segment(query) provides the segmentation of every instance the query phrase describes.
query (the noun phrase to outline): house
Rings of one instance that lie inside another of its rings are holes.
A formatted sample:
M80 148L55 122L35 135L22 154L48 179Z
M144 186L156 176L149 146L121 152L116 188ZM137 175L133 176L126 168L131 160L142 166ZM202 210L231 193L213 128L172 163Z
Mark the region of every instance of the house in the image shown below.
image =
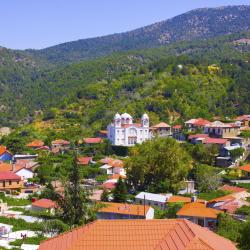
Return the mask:
M13 156L4 146L0 145L0 161L11 161Z
M158 124L151 127L150 129L151 137L159 136L160 137L168 137L172 136L171 127L171 126L166 123L162 122Z
M182 132L182 125L177 124L177 125L172 126L172 134L173 138L175 138L177 140L184 140L184 136Z
M192 134L188 136L188 141L193 144L204 143L202 142L206 139L204 138L210 137L206 134Z
M110 141L112 145L119 146L133 146L138 143L140 144L145 141L149 139L150 139L149 126L149 118L147 114L144 114L141 118L141 123L133 123L133 118L129 114L125 113L121 115L117 113L114 117L113 122L114 123L109 124L107 128L108 132L108 138Z
M31 169L25 168L23 168L25 167L21 168L16 171L15 170L15 174L16 174L21 177L22 180L26 180L31 179L34 177L34 173Z
M107 161L108 163L101 166L101 167L99 168L104 170L106 174L111 175L116 174L126 177L126 170L124 169L124 165L123 161L116 159L115 159L109 158L111 159L107 159Z
M101 203L102 207L98 210L97 217L99 219L149 219L153 219L154 217L154 210L152 207L145 205L126 204L120 203L103 202Z
M21 179L21 177L14 173L10 171L1 171L0 174L0 190L4 191L8 191L17 190L21 189L23 185L23 183Z
M84 143L90 145L95 144L99 144L103 142L103 139L99 137L96 137L92 138L84 138L83 141Z
M189 131L195 131L199 129L203 130L205 126L210 124L211 122L202 118L198 118L196 119L191 119L185 122L185 126L188 130Z
M53 201L49 199L43 199L45 198L41 199L40 199L33 202L31 206L31 210L33 211L37 211L39 212L44 211L52 213L54 213L54 211L56 207L56 203Z
M250 178L250 164L245 165L241 166L238 168L243 172L243 176L246 178Z
M92 157L78 157L77 160L77 164L85 166L89 165L92 161Z
M36 149L40 148L44 146L44 142L40 140L35 140L27 144L27 147L34 149Z
M52 153L53 151L54 153L62 151L63 153L66 150L70 149L70 142L66 140L60 139L58 139L51 142Z
M213 122L204 126L204 131L207 135L208 133L210 137L221 138L237 138L240 132L240 128L237 124L233 123L223 123L219 121L214 121L216 122Z
M135 203L138 204L146 205L151 206L155 206L160 208L161 209L165 209L166 207L166 201L173 195L171 194L167 194L165 195L161 194L157 194L145 192L140 192L139 194L135 196Z
M183 218L188 220L203 227L206 227L210 229L214 229L216 226L218 214L222 213L221 211L211 208L207 207L206 204L198 202L192 202L184 205L176 214L178 218Z
M227 146L230 146L230 141L228 139L218 138L212 138L208 137L204 139L203 143L208 146L217 145L219 148L220 149Z
M29 169L33 171L38 167L38 162L36 162L32 159L18 159L13 163L17 166L20 166L21 168L25 168Z
M236 121L240 122L242 128L243 127L250 127L250 115L241 115L243 116L238 116L236 119Z
M179 250L197 249L202 250L209 250L207 249L219 250L223 249L228 250L235 250L238 248L231 241L220 236L185 219L164 219L160 220L97 220L93 222L56 236L41 242L38 250L72 250L76 249L93 250L108 250L129 249L133 250L137 249L146 250L160 249Z

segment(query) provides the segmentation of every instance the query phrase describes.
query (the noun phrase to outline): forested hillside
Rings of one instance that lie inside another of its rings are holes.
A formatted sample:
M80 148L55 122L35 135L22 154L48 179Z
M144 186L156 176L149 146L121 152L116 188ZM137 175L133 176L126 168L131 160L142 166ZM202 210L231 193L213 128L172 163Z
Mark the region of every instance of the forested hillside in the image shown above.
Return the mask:
M111 53L125 51L157 47L179 41L188 41L200 39L208 39L223 35L236 33L237 32L250 30L250 6L226 6L228 7L214 8L207 8L194 10L167 20L128 32L100 37L75 41L57 45L55 46L40 50L29 50L28 53L39 58L39 60L46 61L51 63L62 64L76 62L90 59L111 54Z
M0 81L2 93L0 97L1 105L0 122L1 126L16 126L39 119L49 120L54 119L63 126L69 123L79 123L88 128L91 124L92 132L105 127L116 111L127 111L138 118L142 112L148 112L154 122L161 120L173 123L181 119L185 119L194 116L210 117L214 115L224 116L232 116L250 112L249 85L250 73L250 45L236 42L241 38L248 38L250 33L239 33L205 41L180 42L158 48L118 53L96 59L54 68L45 67L43 62L25 53L1 49ZM87 128L86 132L92 133Z

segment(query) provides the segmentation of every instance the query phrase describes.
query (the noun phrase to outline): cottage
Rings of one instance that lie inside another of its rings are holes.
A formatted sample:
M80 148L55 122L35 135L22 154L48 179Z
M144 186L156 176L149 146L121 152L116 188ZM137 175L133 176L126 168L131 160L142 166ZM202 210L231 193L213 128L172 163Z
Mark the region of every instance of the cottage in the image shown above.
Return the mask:
M44 211L52 213L54 213L55 207L56 207L56 203L49 199L42 199L35 201L32 203L31 210L36 211Z
M250 115L241 115L243 116L238 116L236 119L237 122L240 122L242 128L243 127L250 127Z
M206 204L198 202L192 202L184 205L177 213L177 217L180 218L184 218L190 221L203 227L208 227L206 228L214 229L216 225L217 221L217 217L221 212L221 211L207 207L206 208Z
M0 148L0 161L11 161L13 156L6 148L7 147L5 147L1 145Z
M144 192L142 192L135 196L135 203L138 204L143 204L150 206L155 206L160 208L161 209L165 209L166 207L166 201L173 195L171 194L165 194L167 195L159 194L150 193Z
M92 161L92 157L78 157L77 159L77 163L80 165L86 166L89 165Z
M66 140L60 139L58 139L51 142L51 144L52 152L57 153L59 153L61 151L63 152L69 149L70 149L70 142Z
M184 136L182 132L182 125L178 124L176 126L175 124L172 128L172 134L173 138L175 138L177 140L184 140Z
M19 190L23 185L23 181L22 183L21 177L14 173L9 171L1 171L0 174L0 190L5 191Z
M159 136L160 137L168 137L172 136L171 127L171 126L166 123L162 122L158 124L151 127L150 129L151 137Z
M90 145L95 144L99 144L103 142L103 139L99 137L95 137L91 138L84 138L83 141L84 143Z
M224 249L229 250L235 250L237 249L234 243L218 235L187 220L181 219L164 219L162 220L98 220L84 226L78 227L70 231L44 241L40 245L39 250L60 250L65 249L69 250L78 249L94 249L99 250L107 249L111 250L120 249L180 249L184 250L193 249L205 250L209 249L218 250Z
M99 168L104 170L106 174L111 175L117 174L122 176L126 177L126 170L124 169L124 165L123 161L116 159L109 158L111 159L107 160L108 163L101 166L101 167Z
M206 201L202 199L196 199L194 195L194 197L188 197L176 195L171 196L167 201L167 204L174 203L184 203L184 204L193 202L193 201L201 203L205 203Z
M240 132L240 128L237 124L233 123L223 123L219 121L214 121L216 122L213 122L204 126L204 131L207 135L208 133L210 137L221 138L237 138Z
M102 207L98 210L97 217L99 219L153 219L154 217L154 210L152 207L145 205L146 206L142 205L129 204L117 203L103 202L101 203Z
M133 123L133 118L129 114L125 113L121 115L117 113L114 117L113 122L114 123L109 124L107 128L108 132L108 138L112 144L112 145L119 146L133 146L138 143L140 144L145 141L149 139L150 139L149 126L149 118L147 114L144 114L141 118L141 123Z
M203 130L205 126L210 124L211 122L202 118L199 118L195 119L191 119L185 122L185 126L188 130L189 131L195 131L199 129L202 129Z

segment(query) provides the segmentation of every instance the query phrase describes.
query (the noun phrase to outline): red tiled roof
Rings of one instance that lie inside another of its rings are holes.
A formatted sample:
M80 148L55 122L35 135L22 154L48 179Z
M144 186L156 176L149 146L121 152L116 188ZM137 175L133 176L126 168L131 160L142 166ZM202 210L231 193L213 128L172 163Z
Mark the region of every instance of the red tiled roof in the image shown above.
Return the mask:
M102 138L96 137L98 138L84 138L84 143L91 144L102 143L103 142Z
M51 142L52 145L58 145L56 144L61 145L69 145L70 143L71 142L62 139L58 139Z
M185 204L177 213L178 216L186 216L197 217L212 218L216 219L219 213L221 213L221 211L218 211L218 210L206 207L206 204L205 204L198 202L190 202L192 203Z
M249 164L239 167L239 169L246 172L250 172L250 164Z
M102 184L102 188L105 189L114 189L116 187L116 183L112 182L106 182Z
M98 162L100 162L104 164L108 164L114 161L114 159L109 157L106 157L102 159Z
M44 146L36 148L36 150L49 150L51 149L47 146Z
M182 127L182 125L175 125L171 128L176 129L181 129Z
M202 142L205 144L224 144L228 141L227 139L219 138L212 138L208 137Z
M34 206L47 209L52 208L54 208L56 206L55 202L49 199L41 199L39 200L38 200L32 203L32 206Z
M196 120L193 124L193 125L201 127L207 125L211 123L211 122L202 118L200 118L196 119Z
M224 185L219 189L225 191L229 191L233 193L235 193L247 191L247 189L235 186L225 185Z
M189 135L188 138L189 140L193 139L202 138L206 138L210 136L207 134L192 134L194 135Z
M32 147L38 148L44 146L44 142L40 140L35 140L27 144L27 148L28 147L34 148Z
M250 115L244 115L236 117L236 121L242 121L247 120L245 121L250 121Z
M85 225L44 241L40 245L39 250L119 250L139 250L165 249L172 250L221 250L222 248L228 250L236 250L235 245L230 241L216 234L189 221L182 219L163 219L159 220L98 220L92 223Z
M84 165L88 165L92 159L92 157L80 157L77 159L78 163L79 164Z
M10 171L0 171L0 181L7 180L21 180L21 177L14 173Z
M171 126L166 123L162 122L161 122L158 124L153 126L153 128L170 128Z

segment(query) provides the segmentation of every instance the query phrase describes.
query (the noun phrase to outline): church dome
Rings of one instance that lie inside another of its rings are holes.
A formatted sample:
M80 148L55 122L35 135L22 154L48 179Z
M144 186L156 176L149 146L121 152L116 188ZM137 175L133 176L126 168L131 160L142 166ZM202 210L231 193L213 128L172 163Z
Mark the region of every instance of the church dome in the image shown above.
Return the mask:
M118 113L116 113L115 117L114 115L114 120L119 119L121 119L121 115Z
M149 116L145 113L144 113L141 119L149 119Z
M121 118L126 119L132 119L132 116L127 113L123 113L121 116Z

